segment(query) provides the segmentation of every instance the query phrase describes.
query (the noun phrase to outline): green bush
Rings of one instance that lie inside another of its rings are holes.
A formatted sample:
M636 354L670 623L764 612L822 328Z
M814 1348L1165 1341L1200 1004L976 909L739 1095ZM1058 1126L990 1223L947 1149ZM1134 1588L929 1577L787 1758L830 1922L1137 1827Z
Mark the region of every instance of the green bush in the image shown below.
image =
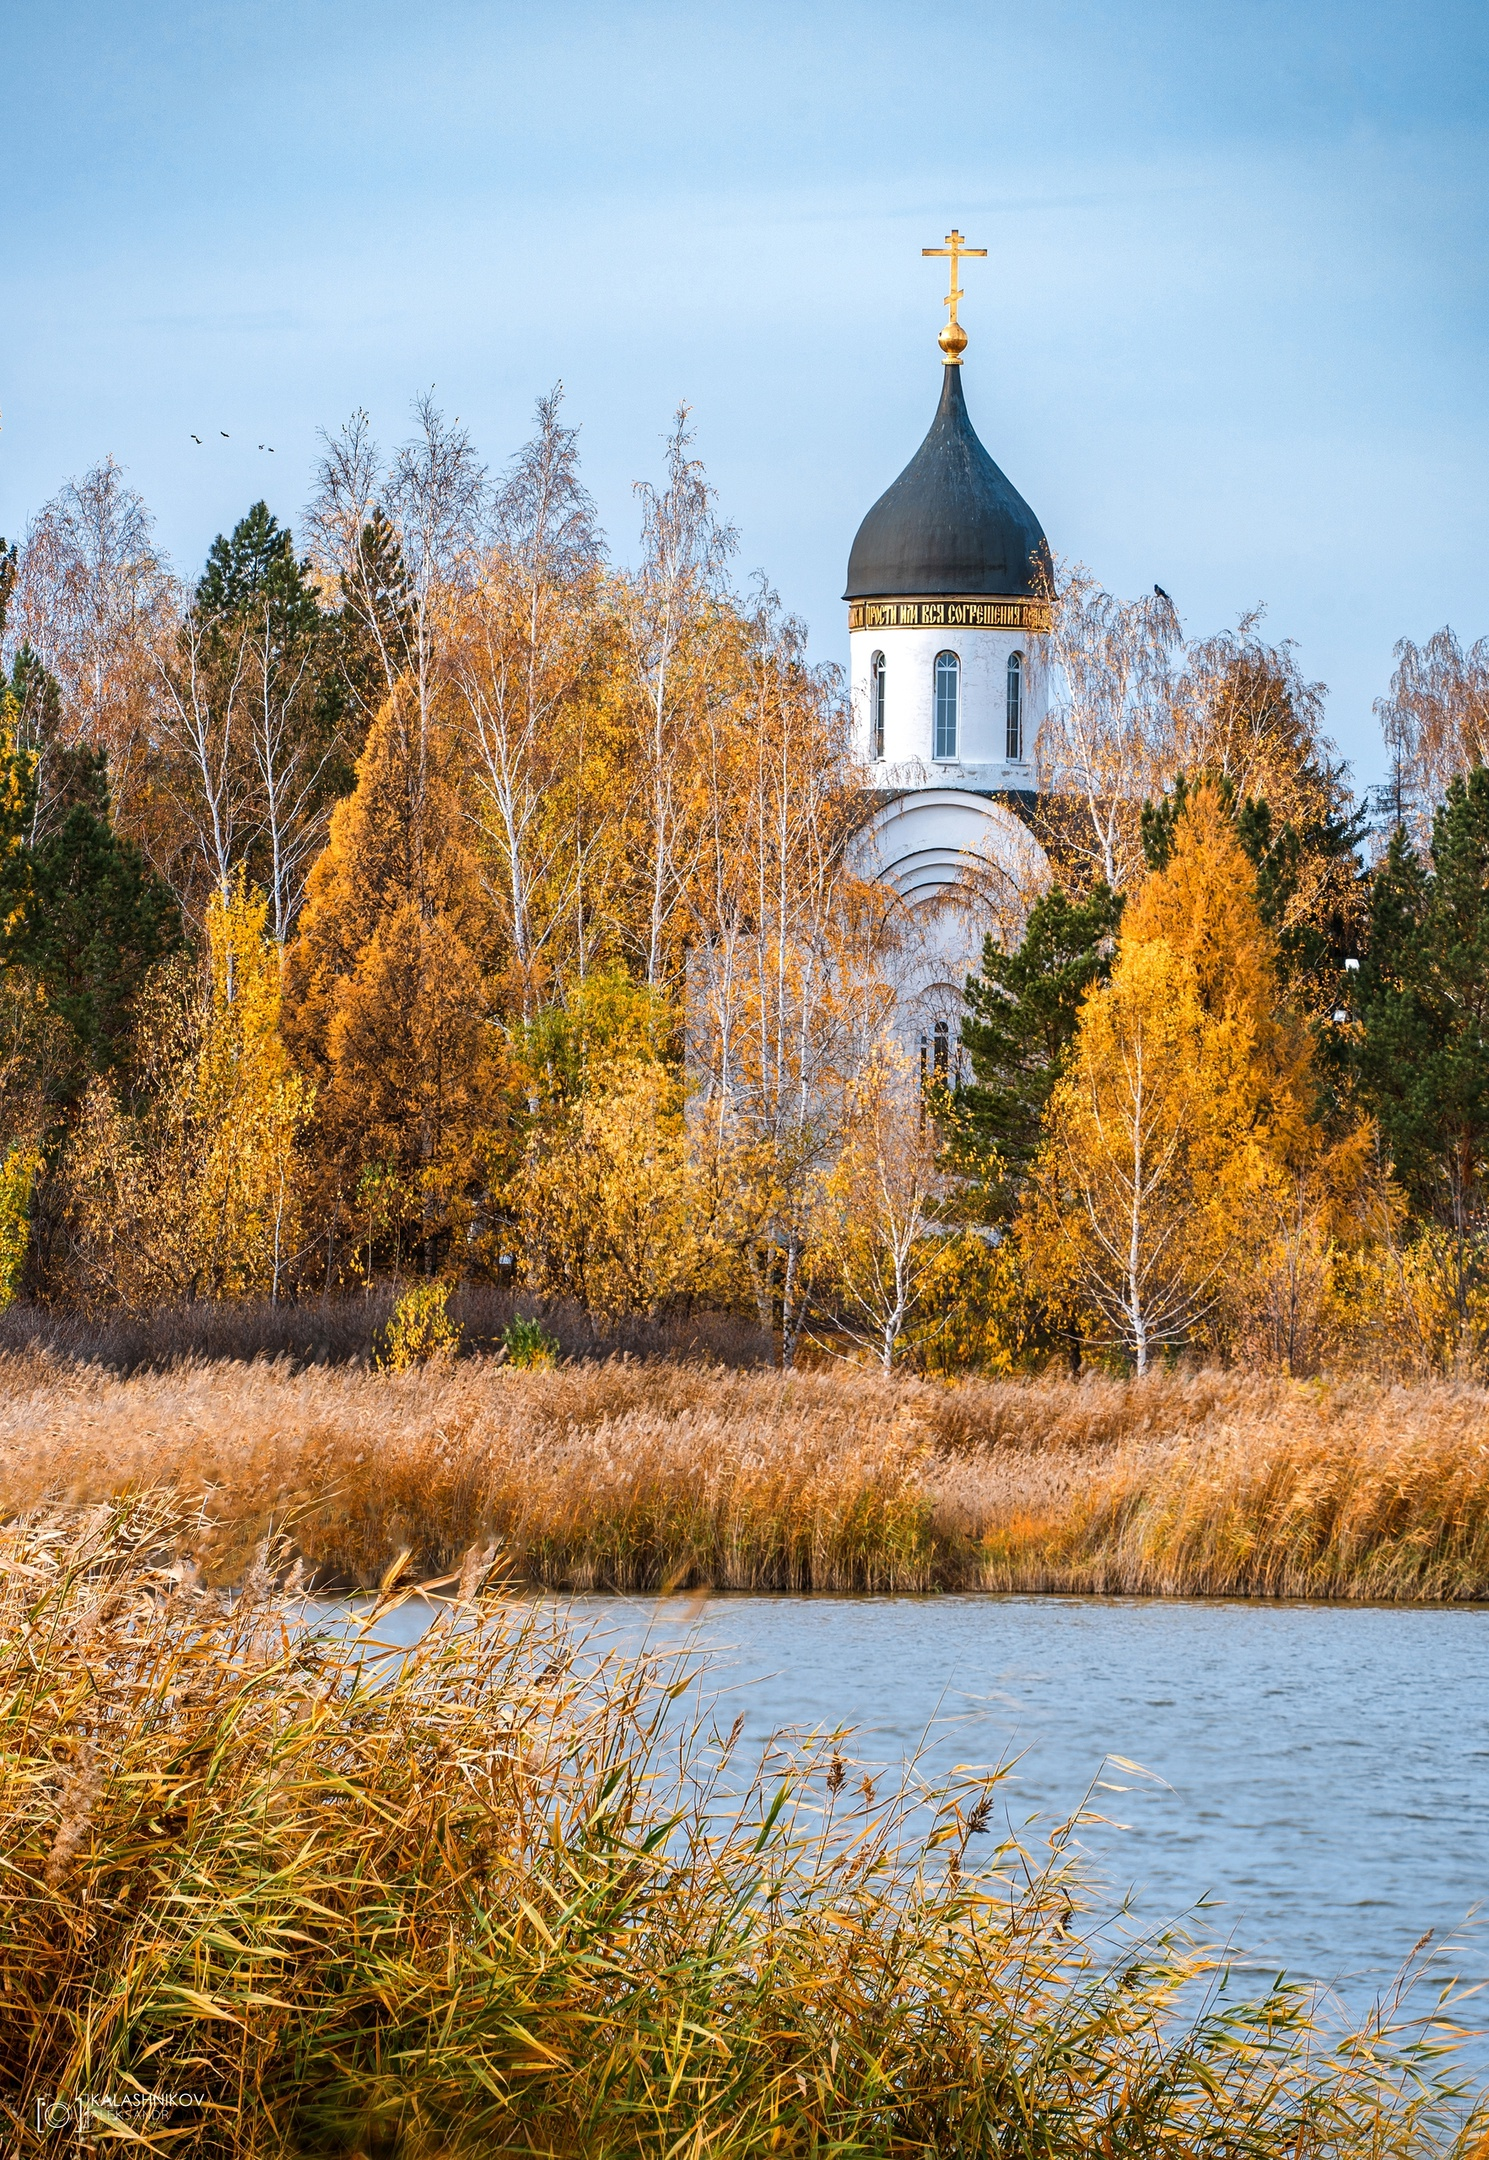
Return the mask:
M557 1339L546 1332L538 1320L518 1315L503 1331L501 1339L509 1363L515 1367L530 1369L551 1369L557 1364L561 1347Z

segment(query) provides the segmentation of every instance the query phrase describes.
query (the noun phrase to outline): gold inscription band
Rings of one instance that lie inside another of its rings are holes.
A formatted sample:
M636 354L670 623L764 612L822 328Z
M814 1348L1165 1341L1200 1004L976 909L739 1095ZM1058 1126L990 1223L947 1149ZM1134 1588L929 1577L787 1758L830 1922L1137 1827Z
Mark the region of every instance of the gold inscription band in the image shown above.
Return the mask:
M849 632L863 629L985 627L1047 632L1051 627L1050 603L1039 599L956 599L856 600L849 603Z

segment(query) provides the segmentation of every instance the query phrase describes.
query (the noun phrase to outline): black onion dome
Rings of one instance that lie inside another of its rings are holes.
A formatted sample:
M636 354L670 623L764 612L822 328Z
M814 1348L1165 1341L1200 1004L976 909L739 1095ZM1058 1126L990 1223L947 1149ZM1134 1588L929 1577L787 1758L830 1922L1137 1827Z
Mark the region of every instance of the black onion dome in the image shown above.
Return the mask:
M1037 517L983 447L970 422L961 385L961 367L947 365L939 405L930 430L911 462L863 518L850 554L845 599L973 594L1031 598L1046 589L1051 567L1048 544Z

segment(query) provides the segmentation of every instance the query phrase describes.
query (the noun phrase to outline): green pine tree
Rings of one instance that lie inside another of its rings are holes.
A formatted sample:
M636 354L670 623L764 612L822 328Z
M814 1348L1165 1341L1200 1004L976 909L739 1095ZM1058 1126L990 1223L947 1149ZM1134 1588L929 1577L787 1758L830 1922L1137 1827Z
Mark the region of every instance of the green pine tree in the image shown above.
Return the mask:
M1467 1341L1477 1296L1489 1280L1489 779L1489 770L1480 767L1453 782L1435 818L1429 863L1421 861L1399 826L1374 881L1369 943L1361 966L1353 1058L1363 1101L1377 1118L1385 1147L1417 1224L1434 1233L1446 1258L1460 1344Z
M181 924L175 900L132 842L120 837L111 824L104 754L79 747L52 753L54 790L49 829L25 854L27 895L6 939L6 961L25 970L44 990L49 1007L70 1026L86 1066L99 1072L113 1067L124 1051L131 1022L131 1003L151 969L181 944Z
M359 534L354 566L342 581L342 603L332 620L339 686L348 717L347 735L359 747L369 725L399 676L412 664L415 626L410 580L394 526L380 510L375 511Z
M1107 976L1123 900L1102 883L1084 897L1070 897L1058 885L1034 903L1018 950L1007 953L992 935L985 939L981 975L968 978L961 1040L969 1055L975 1080L957 1091L953 1115L954 1153L961 1168L982 1182L991 1219L1008 1220L1041 1141L1044 1110L1072 1041L1081 1002L1090 986Z
M19 575L19 559L18 548L15 543L8 543L0 536L0 641L4 638L7 623L9 607Z
M224 620L240 615L246 606L266 598L270 601L278 635L286 646L293 647L313 640L320 627L321 608L307 565L296 561L291 533L280 525L262 499L240 520L229 537L216 536L195 593L195 608L205 619Z

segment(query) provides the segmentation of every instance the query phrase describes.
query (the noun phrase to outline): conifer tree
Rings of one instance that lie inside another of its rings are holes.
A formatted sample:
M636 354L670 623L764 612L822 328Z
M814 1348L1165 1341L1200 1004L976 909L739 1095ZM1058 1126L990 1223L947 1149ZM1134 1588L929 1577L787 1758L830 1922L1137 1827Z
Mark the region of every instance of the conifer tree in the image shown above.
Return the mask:
M19 705L9 685L0 680L0 937L6 944L22 930L27 919L32 887L32 863L28 843L33 826L36 756L18 740Z
M1435 1228L1442 1240L1458 1334L1486 1332L1475 1311L1489 1268L1485 1236L1489 1178L1489 769L1479 766L1452 781L1434 821L1429 862L1422 861L1399 825L1374 882L1369 941L1360 974L1354 1059L1364 1101L1377 1118L1392 1165L1418 1223Z
M346 716L341 731L352 764L371 722L407 666L415 633L411 584L395 528L380 507L373 508L351 542L342 574L336 579L341 602L325 625L335 663L341 708Z
M33 853L27 841L35 829L36 753L25 746L21 731L22 699L15 694L17 677L25 680L19 661L8 686L0 679L0 1154L5 1166L0 1176L0 1303L15 1295L33 1240L33 1201L46 1147L55 1143L58 1107L73 1089L77 1062L75 1038L49 1005L45 991L18 959L18 950L37 920ZM0 544L0 617L14 570L14 552Z
M181 926L175 899L133 843L119 836L110 818L104 753L80 747L57 752L53 761L53 813L50 830L30 851L29 890L23 918L7 940L7 959L29 972L76 1038L88 1067L108 1071L126 1050L134 1000L152 969L180 946Z
M53 770L62 744L61 688L29 644L22 644L16 655L7 687L12 704L8 726L15 751L31 760L31 807L27 838L33 848L50 828L58 786Z
M1326 801L1303 830L1290 821L1277 822L1270 801L1258 795L1245 799L1225 772L1204 771L1193 777L1180 770L1165 797L1142 805L1141 829L1144 854L1149 871L1165 869L1170 859L1176 834L1194 785L1212 787L1255 874L1256 900L1263 924L1275 936L1278 979L1289 1001L1316 1020L1331 1014L1337 1004L1340 975L1361 940L1367 878L1358 856L1364 814L1338 810ZM1319 1041L1327 1056L1333 1038L1323 1035Z
M259 501L228 535L215 539L163 677L167 783L193 837L172 871L177 887L198 912L209 889L224 891L238 869L266 890L275 934L283 942L297 914L310 861L322 843L331 804L350 782L351 767L343 732L347 700L332 635L308 569L295 555L291 536Z
M1311 962L1309 936L1327 944L1339 957L1358 950L1367 897L1357 853L1365 817L1353 804L1343 765L1323 729L1325 686L1304 680L1290 642L1269 643L1259 634L1259 614L1245 616L1237 629L1191 644L1175 694L1175 763L1179 773L1210 775L1233 790L1244 843L1261 873L1261 852L1274 852L1270 886L1261 892L1269 926L1277 934L1284 979L1295 988ZM1270 831L1247 838L1244 820L1263 804ZM1333 1004L1333 983L1321 983L1311 1009L1324 1012Z
M1229 1069L1236 1089L1236 1130L1256 1134L1258 1117L1267 1119L1273 1148L1311 1147L1312 1045L1308 1031L1281 998L1277 942L1262 913L1253 868L1236 832L1225 790L1211 782L1191 790L1176 828L1176 843L1164 869L1144 882L1130 904L1122 935L1136 942L1160 939L1194 967L1197 993L1211 1039L1210 1061L1215 1082Z
M423 1265L433 1267L451 1234L468 1230L489 1191L492 1136L504 1129L504 1046L493 1025L483 963L488 919L465 829L452 746L441 730L426 739L413 690L399 689L379 713L362 751L356 788L333 813L328 845L313 869L299 934L286 959L290 1042L321 1091L315 1139L321 1211L331 1238L344 1215L343 1250L350 1259L351 1216L365 1171L380 1164L405 1213L385 1225L385 1241L416 1244Z
M487 479L466 430L443 415L428 392L414 402L415 432L386 463L372 438L367 412L358 410L334 438L327 437L307 520L316 566L340 599L346 636L342 653L352 655L363 685L375 680L374 653L383 678L377 706L401 684L410 696L419 749L417 775L425 775L443 670L443 620L450 595L464 581L482 531L487 505ZM348 688L357 684L354 669L343 669Z
M29 647L21 648L8 683L0 690L0 963L22 971L72 1033L84 1067L63 1095L75 1095L88 1067L102 1071L116 1060L128 1032L130 1003L151 969L180 943L180 924L173 898L133 844L118 835L111 820L105 753L84 744L68 746L57 741L58 687ZM44 774L48 795L45 818L38 805Z
M1045 1111L1075 1034L1081 1003L1092 986L1109 975L1115 933L1121 917L1122 899L1100 883L1089 894L1072 898L1058 885L1034 901L1019 948L1009 953L990 935L984 941L981 975L968 978L960 1039L969 1054L974 1080L957 1091L952 1128L957 1165L982 1179L992 1219L1009 1219L1040 1145Z

